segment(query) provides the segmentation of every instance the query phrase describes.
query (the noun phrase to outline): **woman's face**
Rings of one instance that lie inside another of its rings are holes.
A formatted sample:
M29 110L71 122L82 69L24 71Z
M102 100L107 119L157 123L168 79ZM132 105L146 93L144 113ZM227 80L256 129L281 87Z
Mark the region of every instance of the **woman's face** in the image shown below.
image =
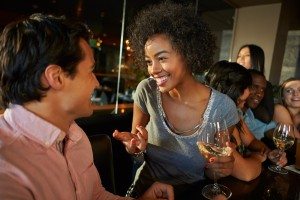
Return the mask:
M243 91L245 92L237 99L237 107L241 109L244 107L246 101L250 94L249 88L247 88Z
M181 55L173 49L169 39L165 35L159 34L161 35L156 35L152 37L146 42L145 47L145 60L148 67L148 71L150 75L155 79L160 91L165 92L169 91L181 84L184 79L189 73L187 69L186 65Z
M300 80L295 80L287 83L286 84L283 90L283 100L285 103L287 107L296 108L300 108Z
M247 69L248 69L252 68L251 59L250 51L248 47L245 47L241 49L238 54L237 59L237 63L241 65Z

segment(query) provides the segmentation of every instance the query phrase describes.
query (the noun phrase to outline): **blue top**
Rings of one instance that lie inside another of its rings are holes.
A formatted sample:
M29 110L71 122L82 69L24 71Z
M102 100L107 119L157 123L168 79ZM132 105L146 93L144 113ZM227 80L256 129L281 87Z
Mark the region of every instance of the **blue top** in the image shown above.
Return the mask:
M247 125L249 129L258 140L259 138L259 140L264 137L264 133L267 131L276 127L276 123L274 121L268 122L270 123L265 123L255 118L255 117L251 109L249 108L248 108L245 113L243 117L244 119L244 121Z
M140 82L138 86L134 97L136 105L140 107L143 112L150 115L150 120L146 127L148 134L148 138L147 153L145 157L145 162L138 171L136 175L136 180L144 176L139 173L147 173L147 177L151 176L155 180L163 181L174 185L192 183L204 179L205 158L200 154L196 143L199 139L202 132L206 131L205 123L209 120L226 119L228 127L236 124L239 120L235 104L229 97L213 89L206 109L203 116L203 123L196 132L189 136L178 135L169 128L164 119L165 114L162 106L161 97L161 92L159 91L155 80L149 78ZM146 166L147 166L147 170L141 170Z

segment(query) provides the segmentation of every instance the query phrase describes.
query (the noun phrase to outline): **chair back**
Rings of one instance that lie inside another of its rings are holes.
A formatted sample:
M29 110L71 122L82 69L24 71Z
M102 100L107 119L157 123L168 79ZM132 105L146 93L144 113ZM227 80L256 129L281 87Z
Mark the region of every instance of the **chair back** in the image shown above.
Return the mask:
M114 171L113 160L113 156L112 145L111 140L109 136L105 134L97 134L95 135L89 136L93 152L94 163L100 175L101 181L106 190L115 194L116 191L115 186Z

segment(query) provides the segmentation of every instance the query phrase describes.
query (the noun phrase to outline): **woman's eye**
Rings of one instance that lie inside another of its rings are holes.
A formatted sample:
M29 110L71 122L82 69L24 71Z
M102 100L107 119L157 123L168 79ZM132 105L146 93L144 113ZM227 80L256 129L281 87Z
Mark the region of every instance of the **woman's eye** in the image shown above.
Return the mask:
M160 57L159 58L158 57L159 61L163 61L167 59L164 57Z
M152 62L149 60L145 60L147 66L150 66Z
M288 94L291 94L295 91L292 89L287 89L284 91Z

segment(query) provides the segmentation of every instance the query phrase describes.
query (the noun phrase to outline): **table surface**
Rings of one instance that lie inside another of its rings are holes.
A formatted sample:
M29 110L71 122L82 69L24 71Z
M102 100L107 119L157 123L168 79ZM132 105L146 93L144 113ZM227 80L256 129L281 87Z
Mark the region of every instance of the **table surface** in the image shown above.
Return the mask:
M231 177L227 177L220 181L230 188L233 193L232 198L229 199L235 200L239 200L243 199L248 200L257 200L262 199L271 200L300 200L300 175L291 171L285 175L275 173L267 169L264 169L261 174L258 178L250 182L245 182L235 179Z
M237 179L230 176L218 180L218 183L222 184L230 188L232 192L231 200L300 200L300 174L291 171L286 175L278 174L271 171L265 168L259 177L252 181L248 182L241 181ZM201 194L201 190L204 185L209 184L209 181L199 186L179 196L175 197L176 200L197 200L206 199Z

